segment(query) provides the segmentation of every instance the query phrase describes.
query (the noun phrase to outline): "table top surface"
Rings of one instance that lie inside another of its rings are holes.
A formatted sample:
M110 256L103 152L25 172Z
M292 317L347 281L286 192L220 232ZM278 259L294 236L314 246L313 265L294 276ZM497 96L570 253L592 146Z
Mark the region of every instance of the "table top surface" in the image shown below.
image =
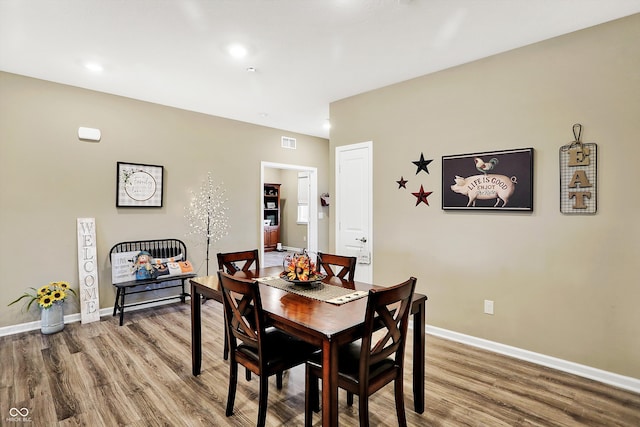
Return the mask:
M364 319L367 302L367 298L361 298L341 305L337 305L313 299L260 283L260 291L263 308L272 320L276 320L281 326L287 326L294 329L304 329L306 333L317 334L318 338L330 338L343 334L347 334L361 325ZM221 302L221 294L219 288L218 279L217 275L192 278L191 283L196 286L198 292ZM349 282L334 277L325 279L323 283L346 287L350 289L367 291L378 286L360 282ZM275 276L282 272L282 267L268 267L239 274L242 278L252 279ZM425 295L419 294L414 294L413 305L422 304L427 299Z

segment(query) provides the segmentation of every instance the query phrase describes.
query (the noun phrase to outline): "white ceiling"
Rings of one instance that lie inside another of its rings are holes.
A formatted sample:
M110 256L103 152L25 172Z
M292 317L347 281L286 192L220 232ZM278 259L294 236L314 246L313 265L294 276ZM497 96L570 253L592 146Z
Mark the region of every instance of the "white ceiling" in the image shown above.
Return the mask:
M7 0L0 0L0 70L194 111L326 138L330 132L322 127L329 116L329 104L337 100L639 12L640 0ZM235 42L246 44L249 53L243 60L234 59L227 52L227 46ZM98 73L87 70L84 65L88 61L100 62L105 69ZM246 72L247 67L255 67L255 73Z

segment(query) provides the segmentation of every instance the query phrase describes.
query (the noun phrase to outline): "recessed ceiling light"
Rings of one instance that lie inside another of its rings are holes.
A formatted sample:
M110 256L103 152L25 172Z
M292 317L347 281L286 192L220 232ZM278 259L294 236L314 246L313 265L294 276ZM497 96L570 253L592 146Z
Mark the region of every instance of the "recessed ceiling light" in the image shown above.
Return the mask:
M92 62L93 63L86 63L85 66L88 70L95 72L101 72L103 71L103 67L101 64Z
M235 58L242 58L246 56L247 54L247 49L243 46L238 44L234 44L234 45L229 46L228 50L229 54Z
M251 73L256 72L256 68L254 67L248 67L247 66L246 71Z

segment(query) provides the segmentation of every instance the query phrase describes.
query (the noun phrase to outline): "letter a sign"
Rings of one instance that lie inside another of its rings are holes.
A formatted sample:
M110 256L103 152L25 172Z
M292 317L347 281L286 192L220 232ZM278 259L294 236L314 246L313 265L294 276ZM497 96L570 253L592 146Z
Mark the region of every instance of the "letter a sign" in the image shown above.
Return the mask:
M99 297L98 274L95 223L95 218L77 218L78 253L79 285L81 312L81 324L88 323L100 320L99 309Z
M595 214L597 209L597 145L593 143L584 143L580 141L582 126L575 123L573 130L575 140L571 144L560 147L560 211L565 214Z

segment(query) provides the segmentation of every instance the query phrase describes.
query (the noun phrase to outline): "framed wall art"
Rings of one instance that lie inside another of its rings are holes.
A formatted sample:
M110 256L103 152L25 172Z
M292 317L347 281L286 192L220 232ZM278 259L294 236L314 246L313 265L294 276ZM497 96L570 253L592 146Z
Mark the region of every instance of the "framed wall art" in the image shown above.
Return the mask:
M116 207L163 207L163 166L120 162L117 162L117 176Z
M533 148L526 148L457 155L442 156L442 210L464 210L533 211Z

